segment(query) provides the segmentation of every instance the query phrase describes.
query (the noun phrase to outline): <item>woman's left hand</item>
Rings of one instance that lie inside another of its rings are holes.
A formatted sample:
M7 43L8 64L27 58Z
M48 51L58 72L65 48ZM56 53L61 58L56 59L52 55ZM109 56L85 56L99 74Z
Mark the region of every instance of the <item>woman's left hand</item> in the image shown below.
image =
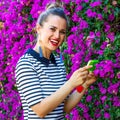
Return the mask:
M97 79L93 72L89 72L88 76L85 82L84 81L84 86L87 87L88 87L96 81Z

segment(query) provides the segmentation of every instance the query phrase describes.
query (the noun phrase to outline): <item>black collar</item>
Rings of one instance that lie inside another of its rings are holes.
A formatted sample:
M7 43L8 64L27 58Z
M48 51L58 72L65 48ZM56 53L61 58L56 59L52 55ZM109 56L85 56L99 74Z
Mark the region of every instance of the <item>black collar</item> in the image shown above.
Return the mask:
M52 54L50 55L50 59L48 59L44 57L40 57L39 53L38 53L34 50L30 48L29 48L26 53L29 53L30 54L39 61L47 66L49 66L50 61L51 62L56 65L57 65L55 59L54 55Z

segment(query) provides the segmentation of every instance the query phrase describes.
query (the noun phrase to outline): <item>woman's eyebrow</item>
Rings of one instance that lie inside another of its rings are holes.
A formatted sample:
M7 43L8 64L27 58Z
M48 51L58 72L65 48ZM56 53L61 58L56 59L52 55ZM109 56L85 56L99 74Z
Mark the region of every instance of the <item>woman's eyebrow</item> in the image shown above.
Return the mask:
M49 25L50 27L54 27L57 28L57 27L53 25Z
M49 26L56 29L57 29L57 27L52 25ZM61 31L66 31L66 29L61 29Z

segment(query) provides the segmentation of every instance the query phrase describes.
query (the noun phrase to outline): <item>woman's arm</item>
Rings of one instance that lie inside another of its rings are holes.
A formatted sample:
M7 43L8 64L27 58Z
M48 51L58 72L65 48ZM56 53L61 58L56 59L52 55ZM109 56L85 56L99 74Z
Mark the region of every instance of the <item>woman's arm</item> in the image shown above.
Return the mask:
M90 85L94 83L96 80L96 78L93 73L89 73L88 77L84 84L82 85L84 88L82 92L80 93L79 93L75 90L69 97L65 102L65 105L64 110L66 113L70 113L71 110L79 103L82 98L82 97Z
M50 112L54 109L61 103L64 101L64 100L73 89L73 88L70 83L70 82L67 81L63 86L51 95L47 97L37 104L35 104L35 105L31 107L34 112L41 118L43 118Z
M59 89L51 95L44 99L42 101L35 105L31 107L34 112L40 117L43 118L50 112L55 109L58 105L64 101L66 97L70 94L73 89L77 87L76 86L80 85L84 83L86 78L88 74L88 73L87 69L91 67L90 66L86 66L86 67L81 68L75 71L69 80Z

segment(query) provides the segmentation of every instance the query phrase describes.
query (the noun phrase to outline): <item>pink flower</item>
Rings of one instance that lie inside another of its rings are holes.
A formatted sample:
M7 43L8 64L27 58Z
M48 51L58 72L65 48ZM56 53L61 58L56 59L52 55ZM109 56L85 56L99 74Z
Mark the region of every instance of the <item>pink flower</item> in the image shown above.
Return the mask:
M108 96L103 95L105 96L103 96L100 98L102 102L103 103L104 103L107 97Z
M100 6L101 4L101 2L100 1L97 1L93 2L89 5L92 7Z
M80 30L87 28L88 28L88 24L87 21L84 20L80 20L80 25L79 26Z
M87 102L90 102L92 100L92 96L90 95L88 95L86 99Z
M109 32L107 35L107 37L111 40L109 41L113 42L115 38L115 36L113 32Z
M84 0L85 3L88 3L90 1L88 0Z
M87 17L92 18L92 17L96 17L97 13L92 11L93 10L89 9L86 11Z
M107 112L104 113L104 118L109 119L110 118L110 114Z
M100 20L103 20L103 18L102 14L97 14L97 18Z
M97 33L96 31L96 36L99 37L101 36L101 32L99 30Z

